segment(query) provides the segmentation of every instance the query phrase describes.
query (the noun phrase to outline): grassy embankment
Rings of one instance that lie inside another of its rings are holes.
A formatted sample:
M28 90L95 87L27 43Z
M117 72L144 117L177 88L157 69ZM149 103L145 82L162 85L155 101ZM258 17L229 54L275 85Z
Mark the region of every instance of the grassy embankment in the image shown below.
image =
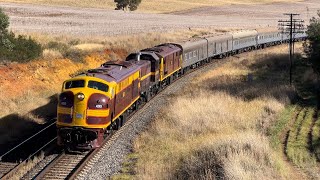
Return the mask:
M158 44L166 42L189 38L192 36L207 33L209 31L197 30L190 31L140 34L130 36L108 37L93 37L89 39L76 39L64 36L52 37L36 34L32 34L32 37L42 44L44 48L43 56L41 59L19 64L15 63L5 62L0 63L0 84L0 107L1 111L0 116L0 144L10 142L33 129L39 125L45 123L46 117L54 117L56 113L57 94L60 90L63 81L69 78L78 72L92 68L99 67L102 63L111 59L124 59L129 52L133 52L147 47L151 47Z
M169 100L170 104L159 114L150 126L134 143L134 152L128 156L128 161L124 163L123 173L113 178L162 179L214 179L218 178L235 179L298 179L315 176L299 171L285 159L282 143L285 139L282 135L289 122L293 109L288 105L295 99L297 92L295 88L288 85L288 74L287 45L247 54L239 55L240 58L232 57L233 60L197 78L176 96ZM304 146L305 140L301 142L296 139L289 139L288 151L292 150L295 143ZM313 162L306 162L310 170L316 166ZM305 138L306 129L301 131L301 138ZM253 80L248 82L247 75L252 74ZM317 122L313 129L319 129L319 120ZM289 111L287 116L283 115L284 110ZM295 80L304 81L309 81L301 78ZM305 69L299 72L305 75ZM313 135L313 139L319 138ZM288 152L289 159L293 161L290 157Z
M271 133L274 140L273 143L274 147L283 149L285 155L294 165L302 169L307 174L309 178L315 179L319 179L320 176L319 171L320 149L320 123L318 110L319 106L316 94L316 81L317 77L313 74L312 70L306 62L302 61L295 62L296 67L294 77L295 82L294 83L297 89L300 98L296 104L288 107L281 115L275 127ZM282 146L276 139L276 135L280 135L284 140Z
M137 11L141 12L164 13L179 11L196 8L208 6L216 6L236 4L261 4L265 3L286 2L296 2L302 0L258 0L260 1L254 0L214 0L216 1L208 0L202 0L201 2L194 0L143 0L139 7ZM82 7L89 8L87 7L95 8L115 9L115 4L113 0L84 0L80 1L66 0L56 0L54 1L50 0L0 0L0 2L9 2L28 3L63 6L69 6Z

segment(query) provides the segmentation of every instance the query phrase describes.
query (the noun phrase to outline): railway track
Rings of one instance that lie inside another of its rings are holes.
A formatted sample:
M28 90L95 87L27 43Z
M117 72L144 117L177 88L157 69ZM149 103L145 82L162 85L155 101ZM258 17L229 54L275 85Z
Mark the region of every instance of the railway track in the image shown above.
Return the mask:
M97 150L93 150L93 151L86 152L82 154L70 154L62 153L59 155L38 174L33 178L31 179L69 179L78 167L83 163L84 163L91 153L95 152Z
M54 133L55 127L55 122L51 122L44 128L40 131L25 140L9 150L0 156L0 179L9 179L13 177L17 171L23 167L26 163L42 153L48 148L52 147L56 142L56 137Z
M24 176L23 180L24 179L76 179L76 177L81 176L90 168L93 166L95 161L101 156L103 152L111 143L110 141L116 140L121 132L126 131L123 127L113 133L112 133L106 138L101 147L90 151L79 154L73 154L62 152L51 161L47 163L45 167L39 169L42 169L37 172L34 176ZM132 121L133 121L132 116L144 108L147 103L143 103L138 110L134 111L129 117L128 115L128 120L124 126L129 126ZM155 97L154 95L151 99Z

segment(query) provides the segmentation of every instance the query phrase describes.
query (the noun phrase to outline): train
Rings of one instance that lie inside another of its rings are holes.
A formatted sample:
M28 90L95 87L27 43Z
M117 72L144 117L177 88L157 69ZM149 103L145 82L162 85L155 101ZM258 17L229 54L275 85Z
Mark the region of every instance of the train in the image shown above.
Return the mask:
M113 130L117 130L126 123L127 117L152 98L156 94L175 80L189 71L209 62L217 58L221 58L252 50L263 48L287 42L289 42L289 36L273 29L265 29L261 30L246 30L224 33L218 33L196 37L183 41L167 43L162 44L133 53L129 54L125 60L119 61L109 61L96 68L87 71L63 82L62 90L59 96L57 110L57 145L73 150L88 150L100 147L105 139ZM294 36L295 41L303 40L307 38L306 32Z

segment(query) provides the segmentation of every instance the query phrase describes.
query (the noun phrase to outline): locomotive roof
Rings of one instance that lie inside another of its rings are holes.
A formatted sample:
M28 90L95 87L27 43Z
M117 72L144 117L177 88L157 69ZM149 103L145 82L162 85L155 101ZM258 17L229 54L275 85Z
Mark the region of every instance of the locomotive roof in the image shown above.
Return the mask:
M142 52L138 52L141 53L141 57L140 55L141 60L157 61L159 61L159 57L154 53L156 52L144 51L140 51ZM136 60L136 57L138 53L137 53L132 53L128 55L126 59L126 61ZM150 57L147 57L143 55L150 55ZM151 59L149 58L152 57Z
M87 76L91 76L95 77L100 78L109 82L115 81L117 83L121 81L138 70L140 69L140 67L146 62L137 63L126 61L112 61L102 64L99 68L88 70L86 74Z
M173 53L178 52L182 50L178 45L170 43L165 43L167 44L161 44L157 46L154 47L141 50L143 52L154 52L161 57L165 57Z

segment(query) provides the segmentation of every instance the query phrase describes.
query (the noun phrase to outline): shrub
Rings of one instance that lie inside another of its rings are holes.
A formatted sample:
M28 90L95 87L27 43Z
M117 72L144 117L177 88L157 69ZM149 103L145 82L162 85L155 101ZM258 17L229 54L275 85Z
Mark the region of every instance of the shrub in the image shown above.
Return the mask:
M0 10L0 61L9 60L9 61L26 62L30 60L34 59L40 56L42 52L42 48L41 45L29 37L19 35L17 38L13 32L8 32L7 27L8 29L9 23L8 19L9 20L8 16L3 13L1 9Z
M51 41L44 47L47 49L53 49L58 51L63 54L64 53L70 48L67 44L61 42Z

